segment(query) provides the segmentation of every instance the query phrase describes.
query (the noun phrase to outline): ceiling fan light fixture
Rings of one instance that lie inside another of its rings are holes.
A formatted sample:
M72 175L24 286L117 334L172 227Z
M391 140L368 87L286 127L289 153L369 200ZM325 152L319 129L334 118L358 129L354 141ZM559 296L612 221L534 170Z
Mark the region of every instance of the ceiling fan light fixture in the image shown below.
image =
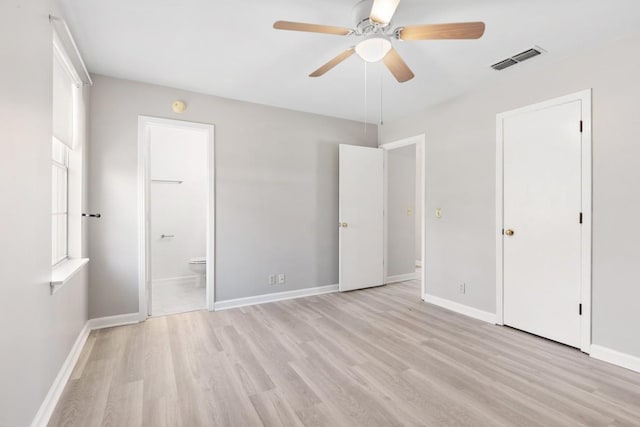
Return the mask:
M385 25L389 24L391 20L394 15L400 1L401 0L374 0L373 3L370 14L370 20L376 23Z
M377 62L383 59L391 49L391 43L388 38L377 35L364 39L355 46L356 53L364 60L368 62Z

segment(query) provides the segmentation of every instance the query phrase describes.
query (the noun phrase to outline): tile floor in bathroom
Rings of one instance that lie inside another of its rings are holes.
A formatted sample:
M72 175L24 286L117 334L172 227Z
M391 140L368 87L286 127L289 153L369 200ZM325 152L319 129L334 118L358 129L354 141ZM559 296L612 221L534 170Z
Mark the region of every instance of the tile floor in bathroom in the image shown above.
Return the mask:
M206 308L206 291L205 287L196 287L193 279L185 279L181 280L163 281L153 283L152 294L152 316L160 316L204 309Z

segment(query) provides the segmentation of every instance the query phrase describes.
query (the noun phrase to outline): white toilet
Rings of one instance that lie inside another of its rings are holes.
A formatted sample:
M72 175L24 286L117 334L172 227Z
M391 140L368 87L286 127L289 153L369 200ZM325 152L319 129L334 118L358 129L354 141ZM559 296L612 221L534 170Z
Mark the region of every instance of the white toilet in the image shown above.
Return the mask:
M198 276L196 281L195 286L199 288L205 287L206 283L206 257L196 257L189 259L188 264L189 262L189 268Z

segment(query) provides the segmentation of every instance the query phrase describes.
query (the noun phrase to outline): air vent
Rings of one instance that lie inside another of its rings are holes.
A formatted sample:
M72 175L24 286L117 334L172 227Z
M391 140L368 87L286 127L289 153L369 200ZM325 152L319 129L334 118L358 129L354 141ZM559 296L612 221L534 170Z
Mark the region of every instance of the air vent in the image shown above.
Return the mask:
M544 51L540 48L536 47L520 53L512 57L499 62L490 67L499 71L512 66L541 54Z
M518 62L510 58L505 60L504 60L493 65L492 64L492 68L499 71L505 69L509 67L517 64Z
M541 54L541 52L536 49L530 49L526 51L514 56L515 57L511 58L518 62L522 62L528 59L532 58Z

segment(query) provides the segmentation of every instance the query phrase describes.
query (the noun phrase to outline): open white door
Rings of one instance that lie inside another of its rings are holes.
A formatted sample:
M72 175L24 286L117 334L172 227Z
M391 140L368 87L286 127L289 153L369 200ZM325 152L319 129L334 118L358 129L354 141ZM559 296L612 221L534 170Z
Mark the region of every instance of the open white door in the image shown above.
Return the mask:
M374 148L346 145L340 145L339 157L339 244L340 248L339 261L339 291L346 291L382 285L384 277L383 209L384 205L383 186L383 150Z

